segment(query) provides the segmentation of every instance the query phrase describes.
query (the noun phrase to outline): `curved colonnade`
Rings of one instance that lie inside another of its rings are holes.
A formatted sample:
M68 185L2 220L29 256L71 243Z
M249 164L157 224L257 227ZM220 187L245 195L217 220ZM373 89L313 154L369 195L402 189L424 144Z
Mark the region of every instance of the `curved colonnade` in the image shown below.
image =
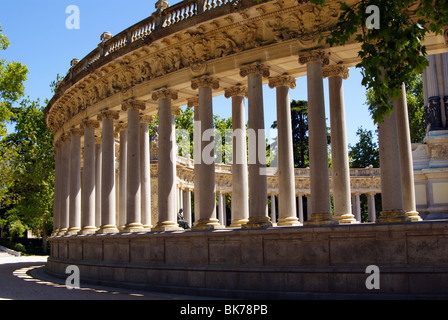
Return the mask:
M45 110L48 126L55 134L56 177L55 182L55 237L51 238L52 252L48 267L52 272L63 273L61 267L68 263L86 264L85 260L106 262L106 247L122 248L121 241L127 242L123 270L130 261L133 233L137 236L146 230L146 237L162 235L162 248L155 238L147 241L151 255L160 248L166 257L179 251L188 236L177 224L177 186L186 181L193 184L195 220L191 230L225 232L216 213L216 192L220 185L220 171L231 168L232 208L232 227L241 228L234 237L243 237L248 229L259 229L254 234L273 226L267 210L268 195L278 194L278 226L294 226L301 225L296 213L296 197L301 177L294 174L288 91L295 88L295 78L306 75L308 87L310 154L309 182L310 210L306 224L310 226L333 226L356 223L350 204L351 190L345 127L343 81L348 75L348 68L359 62L355 43L330 49L317 42L319 30L335 25L338 15L338 4L331 1L322 8L303 1L271 1L259 4L252 1L194 1L188 0L169 7L165 1L157 1L155 14L113 37L108 33L103 33L99 47L80 61L75 59L67 76L59 85L55 95ZM407 121L399 121L394 112L379 127L381 168L381 180L377 175L376 182L381 183L383 210L378 222L407 222L420 220L415 205L412 167L402 165L413 161L409 157L397 155L407 138L396 134ZM234 163L226 168L206 160L202 155L207 154L214 158L208 134L213 127L213 96L223 94L231 100L234 132L244 132L233 136ZM264 83L276 90L278 131L278 173L270 176L266 167L263 95ZM184 104L194 108L194 156L194 165L181 158L176 162L174 118ZM148 124L156 113L158 117L158 153L156 190L152 190ZM331 185L329 178L323 83L324 76L329 80L332 145L332 160ZM235 248L224 240L221 248L224 252L219 261L237 265L252 254L241 249L239 258L225 259ZM444 36L432 36L427 39L428 53L447 51ZM192 233L185 250L198 249L197 239L203 236L210 242L214 237L200 232ZM197 264L181 253L183 259L175 261L184 267ZM85 265L86 278L94 278L93 268L99 267L96 262L94 267ZM151 194L157 193L157 210L151 210ZM247 134L245 127L244 96L248 101ZM406 107L402 99L395 102L396 111ZM183 241L177 242L167 235L175 236L181 231ZM155 259L159 273L166 262ZM285 239L297 230L283 229ZM334 196L334 215L331 210L330 193ZM136 250L145 256L144 251L137 240ZM117 239L118 227L122 227L122 241ZM175 241L171 254L166 241ZM182 172L187 172L188 166L190 179L182 179ZM248 159L246 152L246 134L254 138L248 140ZM262 238L271 236L273 231L269 231ZM294 240L285 246L297 244Z

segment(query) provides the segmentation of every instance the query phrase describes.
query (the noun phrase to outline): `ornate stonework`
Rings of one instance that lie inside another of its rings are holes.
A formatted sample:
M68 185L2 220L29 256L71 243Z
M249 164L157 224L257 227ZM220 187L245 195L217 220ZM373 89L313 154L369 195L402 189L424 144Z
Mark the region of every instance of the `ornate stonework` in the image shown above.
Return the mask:
M324 78L334 76L339 76L343 78L344 79L348 79L349 75L349 68L341 64L337 64L335 65L331 65L324 68L323 69L323 76Z
M247 87L241 85L238 85L228 88L225 89L225 97L228 98L236 96L240 96L247 97L248 95Z
M286 86L292 89L295 89L296 85L296 81L295 78L288 75L283 75L275 77L269 79L269 86L270 88L274 88L280 86Z
M219 88L219 81L217 78L206 75L207 76L204 76L197 78L191 80L191 87L194 91L195 90L202 87L209 87L216 90L217 89Z
M318 49L317 50L313 50L301 52L299 54L299 63L301 64L305 64L315 62L321 62L323 66L325 66L329 64L329 59L328 55L324 50Z
M252 63L254 64L244 65L240 67L240 76L244 78L245 77L249 75L254 74L260 75L266 78L268 78L270 75L269 67L263 64L259 63Z

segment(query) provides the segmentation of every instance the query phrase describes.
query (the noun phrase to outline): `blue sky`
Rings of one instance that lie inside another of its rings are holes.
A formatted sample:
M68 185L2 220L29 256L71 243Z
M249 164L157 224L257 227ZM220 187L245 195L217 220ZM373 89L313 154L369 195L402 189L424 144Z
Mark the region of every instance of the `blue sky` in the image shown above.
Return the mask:
M81 59L96 47L100 41L100 36L105 30L116 34L150 15L155 11L155 0L129 0L125 1L109 0L4 0L0 14L0 23L4 33L11 42L11 46L5 51L0 51L0 57L21 62L27 66L29 70L28 79L25 84L26 94L32 99L39 99L51 98L50 83L55 80L58 73L63 76L67 73L72 59L77 58ZM353 144L357 143L356 131L360 127L375 131L375 127L365 104L365 89L361 84L361 73L353 67L350 71L350 78L344 81L348 143ZM264 97L266 130L276 119L275 90L264 87ZM80 11L80 29L66 29L66 21L69 16L65 10L70 5L76 5ZM230 101L222 96L214 99L214 113L226 118L231 116ZM307 100L306 77L297 78L297 88L290 91L291 99L298 100ZM329 118L328 83L325 78L324 85L326 100L327 118ZM168 1L172 5L180 1Z

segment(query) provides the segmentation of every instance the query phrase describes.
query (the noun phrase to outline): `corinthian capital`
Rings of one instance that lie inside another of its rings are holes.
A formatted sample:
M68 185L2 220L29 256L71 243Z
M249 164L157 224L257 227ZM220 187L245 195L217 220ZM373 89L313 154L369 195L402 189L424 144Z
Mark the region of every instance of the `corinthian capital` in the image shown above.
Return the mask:
M247 87L241 85L238 85L225 89L225 97L228 98L232 97L237 96L247 97L248 95Z
M343 78L344 79L348 79L349 75L349 68L341 64L335 64L337 65L332 65L324 68L323 71L323 77L339 76Z
M321 62L323 66L328 65L329 61L328 54L324 51L320 49L315 49L317 50L304 51L299 53L299 63L301 64L305 64L315 62Z
M296 81L294 77L287 75L282 75L274 77L273 77L269 79L269 86L271 89L280 86L286 86L292 88L290 89L294 89L296 86Z
M161 99L167 99L176 100L178 99L178 95L177 91L165 88L163 88L153 92L152 97L153 100L157 101Z
M219 88L219 80L216 78L206 75L198 78L196 78L191 80L191 88L195 90L202 87L210 87L215 90Z
M100 121L104 119L110 119L117 120L119 117L119 112L110 110L103 110L97 117L98 120Z
M145 110L146 106L145 102L144 101L134 100L129 100L122 103L122 110L125 111L129 110L130 109Z
M266 78L270 76L270 74L269 67L260 63L252 63L254 64L245 65L240 67L240 75L241 77L245 77L251 74L257 74L261 75Z

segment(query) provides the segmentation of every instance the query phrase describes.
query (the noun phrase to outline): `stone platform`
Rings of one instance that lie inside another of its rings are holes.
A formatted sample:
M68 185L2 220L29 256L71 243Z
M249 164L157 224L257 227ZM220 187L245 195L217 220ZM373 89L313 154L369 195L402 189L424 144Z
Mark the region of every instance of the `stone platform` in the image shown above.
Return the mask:
M431 296L448 297L448 221L424 221L404 224L366 224L317 227L276 227L260 230L227 229L212 231L183 231L101 235L51 237L51 254L47 264L48 272L65 277L65 268L69 265L77 265L80 269L81 280L119 284L169 292L188 294L199 294L226 298L275 299L310 297L316 294L352 295L358 297L379 294L394 296ZM379 269L380 289L366 289L366 280L370 275L365 272L368 265L376 265Z

